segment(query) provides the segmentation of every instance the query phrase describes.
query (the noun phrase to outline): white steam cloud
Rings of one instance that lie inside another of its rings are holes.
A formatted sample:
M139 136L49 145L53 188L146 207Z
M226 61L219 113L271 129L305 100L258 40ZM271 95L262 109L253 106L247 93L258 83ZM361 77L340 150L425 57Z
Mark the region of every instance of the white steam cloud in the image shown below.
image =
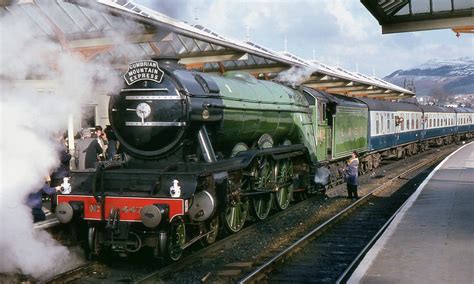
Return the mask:
M314 66L304 68L298 67L293 67L286 71L279 73L275 80L282 83L289 84L294 87L299 85L308 79L312 74L318 70L318 68Z
M15 19L6 13L0 20L0 96L1 100L0 111L0 128L1 132L0 147L0 222L1 226L0 243L0 273L18 273L31 276L38 279L44 279L77 265L79 259L65 247L59 244L46 231L34 230L31 209L24 204L28 194L37 191L44 183L44 177L59 165L59 157L52 137L56 133L66 131L69 114L76 112L81 102L94 93L95 85L100 82L101 90L114 91L119 81L110 80L114 77L104 64L87 64L64 49L58 44L47 38L39 38L33 33L34 29L23 24L21 19ZM39 93L37 87L32 87L31 80L41 80L42 83L50 81L54 87L54 93Z
M317 168L315 172L314 181L317 184L327 185L329 181L330 172L329 169L322 167L321 168Z

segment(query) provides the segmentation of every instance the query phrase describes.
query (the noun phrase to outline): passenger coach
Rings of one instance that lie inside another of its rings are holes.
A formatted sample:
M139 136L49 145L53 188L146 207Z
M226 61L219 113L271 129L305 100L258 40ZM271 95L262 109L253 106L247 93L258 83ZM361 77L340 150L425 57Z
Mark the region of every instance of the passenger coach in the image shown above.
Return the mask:
M394 147L420 140L422 128L421 120L422 116L421 108L415 104L405 103L397 103L377 100L363 99L359 99L368 105L369 111L369 131L368 135L369 139L369 151L377 151Z

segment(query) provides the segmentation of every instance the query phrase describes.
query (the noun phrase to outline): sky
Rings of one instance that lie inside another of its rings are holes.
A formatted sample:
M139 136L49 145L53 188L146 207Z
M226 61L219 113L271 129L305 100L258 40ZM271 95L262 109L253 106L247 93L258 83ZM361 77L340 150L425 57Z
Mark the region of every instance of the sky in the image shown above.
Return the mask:
M397 70L414 67L432 59L452 59L464 57L474 57L474 36L470 34L463 34L458 39L451 30L440 30L382 35L380 26L377 21L358 0L193 0L135 0L135 2L145 5L167 15L190 23L203 25L226 37L244 41L248 30L251 41L276 51L285 51L285 36L287 40L287 51L305 59L315 59L328 65L339 66L351 71L358 71L371 76L384 77Z

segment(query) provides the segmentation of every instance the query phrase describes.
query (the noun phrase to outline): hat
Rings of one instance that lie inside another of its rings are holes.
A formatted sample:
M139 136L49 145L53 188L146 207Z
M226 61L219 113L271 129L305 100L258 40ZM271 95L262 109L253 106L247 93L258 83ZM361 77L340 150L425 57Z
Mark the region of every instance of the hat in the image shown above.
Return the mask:
M82 136L85 137L91 137L91 133L90 129L86 128L87 129L83 129L82 132Z
M101 126L95 126L95 131L99 131L98 130L102 131L103 130Z

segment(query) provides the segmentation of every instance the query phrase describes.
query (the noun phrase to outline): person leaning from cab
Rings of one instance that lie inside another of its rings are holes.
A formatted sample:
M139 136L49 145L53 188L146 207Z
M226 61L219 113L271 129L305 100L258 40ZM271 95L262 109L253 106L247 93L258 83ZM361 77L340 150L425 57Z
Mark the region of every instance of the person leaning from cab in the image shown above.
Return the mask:
M358 197L358 170L359 162L358 155L357 151L353 151L351 155L351 158L348 160L346 165L343 170L344 177L347 185L348 198L353 199L357 199Z

